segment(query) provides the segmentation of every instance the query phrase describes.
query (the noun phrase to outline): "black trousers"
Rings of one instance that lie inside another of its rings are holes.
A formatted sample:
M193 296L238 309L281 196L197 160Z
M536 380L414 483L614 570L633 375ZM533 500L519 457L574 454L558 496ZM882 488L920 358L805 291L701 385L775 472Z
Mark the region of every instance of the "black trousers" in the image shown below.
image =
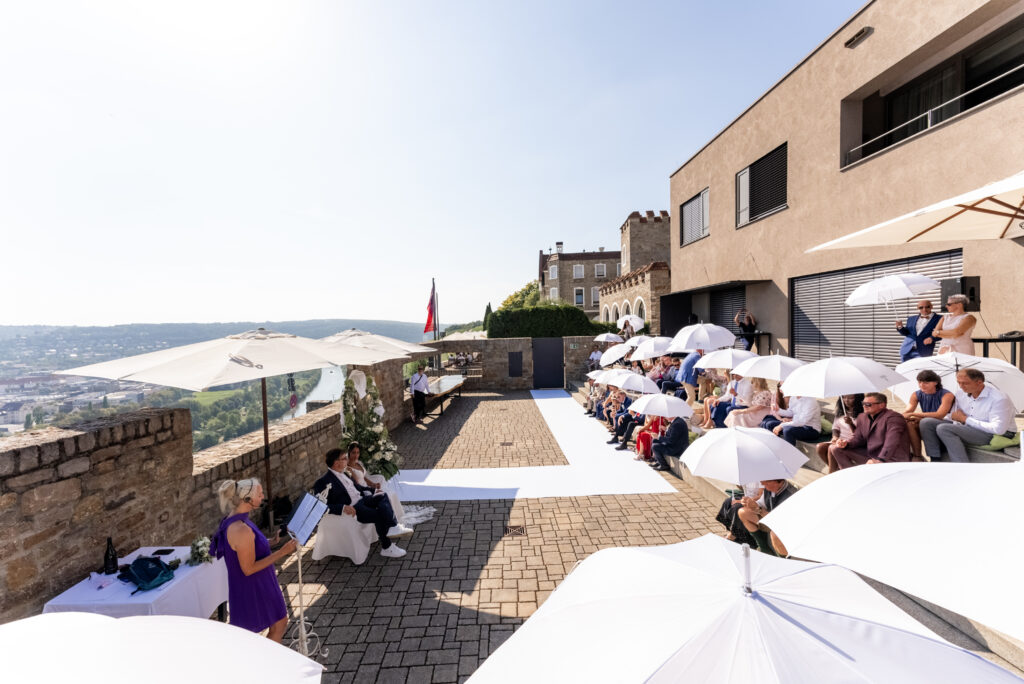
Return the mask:
M426 394L416 390L413 395L413 402L414 418L422 418L425 414L425 400Z
M374 524L382 549L388 548L393 542L386 536L389 529L398 523L387 495L379 493L371 496L365 496L353 505L356 511L356 519L361 523L369 523Z

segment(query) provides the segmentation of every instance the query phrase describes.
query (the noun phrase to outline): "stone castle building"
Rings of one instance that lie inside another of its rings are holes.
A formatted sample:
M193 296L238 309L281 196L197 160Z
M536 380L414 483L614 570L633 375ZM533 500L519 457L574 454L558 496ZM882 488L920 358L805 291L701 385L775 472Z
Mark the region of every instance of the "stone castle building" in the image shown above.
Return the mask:
M669 265L670 253L670 214L666 211L647 211L643 214L634 210L620 227L621 256L623 273L600 287L600 321L615 322L621 315L632 314L642 317L656 334L660 331L661 321L660 298L671 291L671 282Z
M572 253L564 252L563 243L558 241L555 252L546 254L540 250L539 261L538 281L543 298L553 301L558 301L573 304L583 309L591 319L596 319L599 314L600 287L621 274L620 252L606 252L602 246L593 252L584 251Z

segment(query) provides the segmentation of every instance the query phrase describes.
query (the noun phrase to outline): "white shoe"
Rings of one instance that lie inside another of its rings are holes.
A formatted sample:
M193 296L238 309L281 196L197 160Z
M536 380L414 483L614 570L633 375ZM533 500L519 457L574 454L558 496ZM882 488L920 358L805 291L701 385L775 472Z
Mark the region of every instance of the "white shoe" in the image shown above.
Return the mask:
M392 558L399 558L405 556L407 552L396 544L393 544L386 549L382 549L380 553L382 556Z
M399 537L411 535L415 530L400 523L388 529L387 536L390 537Z

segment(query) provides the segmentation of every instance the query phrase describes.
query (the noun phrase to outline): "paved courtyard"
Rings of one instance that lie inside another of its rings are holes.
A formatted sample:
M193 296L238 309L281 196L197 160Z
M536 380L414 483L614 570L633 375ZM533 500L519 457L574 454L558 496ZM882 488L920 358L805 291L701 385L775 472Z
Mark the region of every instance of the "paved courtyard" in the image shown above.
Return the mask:
M324 682L461 682L536 609L579 560L600 549L614 546L668 544L718 531L713 508L690 487L667 474L675 493L482 501L450 501L426 503L438 509L433 520L417 525L415 535L400 544L410 552L403 560L385 560L374 552L362 567L339 557L313 562L307 549L303 565L308 615L328 648ZM501 394L486 393L464 394L442 416L422 426L404 426L393 434L410 468L515 467L529 465L561 465L566 462L528 392ZM282 567L281 582L294 606L297 589L294 560ZM508 527L522 527L522 535L506 534Z

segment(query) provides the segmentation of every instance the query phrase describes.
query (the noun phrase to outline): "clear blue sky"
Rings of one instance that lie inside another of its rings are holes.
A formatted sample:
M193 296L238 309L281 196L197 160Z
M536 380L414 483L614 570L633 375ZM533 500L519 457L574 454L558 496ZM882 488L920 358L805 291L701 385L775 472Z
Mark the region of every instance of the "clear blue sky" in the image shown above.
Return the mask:
M469 321L536 276L537 251L562 240L568 250L618 247L618 228L630 210L668 209L669 174L855 12L861 0L768 2L416 1L88 1L76 2L7 2L0 9L0 215L2 253L0 322L67 324L332 318L424 319L431 277L437 277L443 323Z

